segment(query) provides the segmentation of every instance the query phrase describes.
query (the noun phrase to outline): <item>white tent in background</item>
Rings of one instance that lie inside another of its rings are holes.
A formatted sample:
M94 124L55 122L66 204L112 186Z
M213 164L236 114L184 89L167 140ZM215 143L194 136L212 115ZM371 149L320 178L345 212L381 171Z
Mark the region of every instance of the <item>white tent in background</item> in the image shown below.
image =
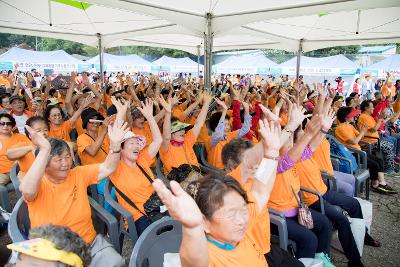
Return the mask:
M38 0L34 1L18 0L1 0L0 5L1 14L0 31L4 32L66 39L94 46L107 47L126 45L137 45L180 49L194 54L205 51L205 81L208 85L210 81L212 51L239 49L272 48L293 51L301 50L306 51L333 46L357 44L390 43L400 42L399 27L400 0L349 0L345 1L331 0L318 1L314 0L273 0L267 1L247 0L245 6L241 0L215 0L193 1L172 0L168 1L156 0L141 1L119 0L88 0L81 2L70 0Z
M143 72L150 72L151 67L151 63L144 59L136 55L119 56L105 53L103 55L104 64L105 66L104 71L114 72L119 71L130 72L128 71ZM98 55L86 61L88 64L92 64L94 68L98 71L100 71L100 64L99 55Z
M237 56L231 56L225 60L213 66L213 71L217 73L242 74L248 74L246 73L255 74L268 74L271 67L278 65L263 55L259 53L256 54L248 54Z
M301 60L300 74L308 76L339 76L352 75L356 74L360 66L349 59L343 55L334 55L336 56L323 57L319 58L315 57L310 57L302 56L300 60ZM295 75L296 69L297 57L293 57L293 58L287 61L280 64L273 69L275 73L279 73L291 75Z
M372 73L379 76L385 76L384 72L394 72L395 76L400 77L400 54L396 54L390 56L383 60L369 66L364 69L363 68L363 72L370 73Z
M188 73L197 73L198 64L194 61L187 57L181 58L174 58L166 56L162 56L162 57L152 62L152 70L153 72L162 71L167 71L173 73L177 73L181 72ZM203 66L201 64L200 66L200 70L203 70Z
M81 60L77 59L69 54L62 50L50 51L33 51L14 47L9 50L1 55L0 56L0 69L13 69L14 63L18 63L19 66L18 69L24 71L29 71L34 68L43 73L45 69L47 70L51 70L56 73L65 73L69 72L76 71L84 64Z

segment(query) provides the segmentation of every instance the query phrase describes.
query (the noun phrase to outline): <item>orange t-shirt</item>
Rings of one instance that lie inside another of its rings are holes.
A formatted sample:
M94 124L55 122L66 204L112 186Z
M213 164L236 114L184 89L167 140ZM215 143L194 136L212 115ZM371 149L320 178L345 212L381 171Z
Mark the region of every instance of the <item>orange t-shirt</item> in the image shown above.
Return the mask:
M206 144L204 143L208 143L210 140L210 138L206 124L203 124L200 131L199 135L196 141L196 142ZM192 117L186 119L184 122L187 123L194 125L195 125L196 121L197 118L192 116Z
M193 147L196 141L195 137L192 130L191 130L186 133L183 146L175 146L170 143L166 150L161 146L159 153L161 159L163 163L165 171L164 173L167 174L171 171L173 167L178 167L183 164L189 164L198 166L199 164L195 153Z
M154 189L151 183L137 166L134 168L129 167L124 161L120 160L119 164L116 171L110 176L110 178L114 185L130 199L134 202L137 207L142 211L140 212L133 207L129 204L117 194L118 202L131 213L135 221L137 220L145 214L143 206L150 196L154 191ZM150 168L150 164L151 164L153 160L148 154L148 150L146 149L140 152L137 162L152 179L154 179L154 176Z
M349 124L347 125L344 123L340 123L336 130L335 131L335 136L338 140L339 141L346 146L348 146L361 150L361 146L360 148L359 144L351 144L347 141L350 139L353 139L357 137L359 134L359 132L355 129L353 125Z
M45 174L41 179L36 198L32 201L26 201L28 206L30 222L32 228L45 224L51 224L68 227L82 237L86 243L91 244L96 236L96 233L92 223L91 210L87 194L87 186L98 183L99 168L99 164L92 164L94 165L81 166L70 170L64 182L60 184L56 184L49 181Z
M237 137L238 133L238 131L239 130L228 133L225 140L221 140L217 145L213 146L212 146L210 142L208 142L207 159L210 164L217 168L222 170L224 169L224 165L222 161L222 148L233 139Z
M20 170L25 175L31 166L35 158L34 152L30 151L23 156L17 160ZM19 143L14 146L13 147L13 148L17 147L28 146L34 146L32 142L27 138L26 142Z
M393 104L393 109L395 113L399 112L400 108L400 101L395 101Z
M79 117L76 121L74 127L75 125L75 128L78 134L78 136L85 133L85 129L83 129L83 122L81 116L79 116Z
M330 145L329 141L325 138L323 138L321 144L313 154L313 159L317 162L320 169L324 171L325 171L331 175L334 175L334 172L330 156Z
M321 175L319 166L317 162L312 155L311 157L304 161L298 162L296 165L297 172L299 177L301 186L307 188L314 190L324 195L327 191L327 187L324 182ZM318 196L306 192L302 192L303 200L308 206L318 201Z
M7 88L11 88L11 86L10 81L6 78L3 77L3 75L0 75L0 85L4 85L6 89Z
M58 127L54 127L50 125L48 134L49 138L57 138L62 139L65 141L70 141L70 133L73 129L75 127L75 123L74 125L71 125L71 119L68 120L62 123L62 125Z
M181 104L176 106L172 109L172 116L177 118L181 121L185 121L186 118L184 117L183 113L186 108L186 104L184 103Z
M254 233L256 232L263 233L259 223L263 217L258 211L256 200L251 193L247 192L250 203L247 205L249 213L249 224L245 236L233 250L226 250L218 247L212 243L208 241L209 266L214 267L246 267L250 266L265 267L269 266L264 256L264 252L255 238Z
M393 97L395 96L396 92L396 88L393 84L390 88L385 84L386 85L383 85L381 89L381 94L382 92L383 97L386 97L390 95Z
M298 207L298 204L294 195L291 188L296 192L300 192L300 181L298 177L296 167L294 167L282 173L277 173L274 185L268 203L268 207L280 211L285 211L293 209Z
M132 127L131 130L134 134L141 135L145 137L146 141L146 147L150 145L151 144L153 140L152 139L152 135L150 127L147 121L146 123L145 121L143 129L137 128Z
M375 127L377 122L375 120L372 116L362 113L359 117L358 119L357 126L360 130L364 124L365 125L370 129ZM369 130L368 130L365 135L368 136L379 138L379 134L378 131L373 132ZM373 143L377 142L379 140L375 139L366 137L363 137L361 140L366 142Z
M78 153L78 155L80 159L82 165L86 165L98 163L103 163L105 160L108 154L109 150L109 140L106 135L103 141L101 146L97 153L94 157L87 153L85 149L89 146L95 143L95 141L92 137L85 133L86 134L79 135L77 139Z
M257 228L253 228L251 232L254 240L256 242L263 252L264 255L270 252L270 219L267 204L257 218L255 222L258 226ZM248 179L244 185L241 181L241 169L239 165L238 167L229 173L228 175L231 176L241 184L243 188L247 193L248 197L252 196L251 189L254 182L253 178ZM253 201L250 198L249 201Z
M23 135L18 133L13 133L10 137L6 138L0 138L0 173L2 174L6 174L10 173L11 170L14 163L14 161L12 161L8 160L7 155L7 149L12 147L19 146L24 146L28 145L30 141L27 137Z

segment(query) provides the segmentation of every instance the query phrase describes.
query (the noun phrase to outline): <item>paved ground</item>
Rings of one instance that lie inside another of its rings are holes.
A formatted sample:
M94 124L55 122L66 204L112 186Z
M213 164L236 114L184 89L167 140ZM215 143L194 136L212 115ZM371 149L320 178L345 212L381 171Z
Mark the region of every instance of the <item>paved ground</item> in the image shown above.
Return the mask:
M400 212L400 200L398 195L385 196L372 192L371 191L370 198L373 203L373 211L372 236L377 239L383 244L381 248L364 247L363 263L368 267L391 267L400 266ZM347 261L343 254L333 251L332 252L333 263L338 267L347 267ZM127 239L124 243L123 255L128 263L132 249L131 243ZM400 191L400 177L386 177L388 183ZM10 240L6 232L2 232L0 235L0 245L7 244L11 241ZM12 202L15 203L15 197L12 195Z

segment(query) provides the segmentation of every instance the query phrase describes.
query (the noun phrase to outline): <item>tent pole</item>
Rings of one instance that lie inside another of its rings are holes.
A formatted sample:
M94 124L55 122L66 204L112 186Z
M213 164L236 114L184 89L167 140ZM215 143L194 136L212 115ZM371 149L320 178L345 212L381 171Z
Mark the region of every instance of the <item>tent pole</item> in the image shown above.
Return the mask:
M200 45L198 45L197 48L197 77L199 77L200 73Z
M204 64L205 70L205 87L206 89L210 89L211 81L211 74L212 68L211 70L212 62L212 54L213 36L211 26L212 15L209 13L207 13L207 27L206 32L204 35L204 56L205 62L204 60L205 66Z
M300 80L299 79L300 65L300 63L302 53L303 39L300 39L299 44L299 49L297 54L296 71L296 81Z
M101 90L103 90L104 84L104 78L103 61L103 51L102 42L102 38L100 33L97 33L98 39L99 54L100 72Z

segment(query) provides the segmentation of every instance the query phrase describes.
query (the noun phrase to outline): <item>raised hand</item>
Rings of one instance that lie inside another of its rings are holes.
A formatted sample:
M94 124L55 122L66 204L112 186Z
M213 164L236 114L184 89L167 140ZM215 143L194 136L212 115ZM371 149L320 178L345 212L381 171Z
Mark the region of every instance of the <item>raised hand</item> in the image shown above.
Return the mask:
M273 113L267 108L264 106L260 104L259 107L260 105L261 110L266 118L270 121L276 122L280 122L281 120L279 116Z
M32 142L36 147L39 147L39 149L51 149L51 146L49 142L44 136L41 132L38 132L34 130L34 129L27 125L25 125L25 128L28 132Z
M169 97L168 102L165 101L163 97L157 97L157 99L159 103L167 113L171 113L172 111L172 99L170 98Z
M86 72L83 72L82 75L82 83L86 85L90 83Z
M312 116L312 114L306 115L305 114L306 111L303 106L296 104L295 103L292 107L292 108L288 123L287 125L291 127L292 130L295 130L304 120L304 119L308 118Z
M332 125L335 120L335 113L332 108L331 110L329 110L327 114L323 117L321 124L322 124L322 130L326 132L329 131Z
M311 120L308 121L305 128L305 134L309 134L310 136L314 136L321 130L322 124L323 116L317 114L312 117Z
M126 114L126 113L130 106L130 102L122 98L118 100L115 96L113 96L111 97L112 105L113 103L117 110L117 113Z
M214 99L217 103L219 105L225 110L229 110L228 109L226 105L225 102L222 101L216 97L214 97Z
M259 121L259 132L262 137L263 140L262 140L264 148L264 155L268 157L278 157L280 148L281 147L280 142L281 127L280 127L279 123L273 122L269 123L267 119L264 119Z
M141 102L142 107L137 107L141 112L146 119L149 120L152 116L153 118L153 101L150 99L148 98L144 101L146 102Z
M80 106L79 107L80 110L83 110L87 107L92 103L93 103L93 99L95 99L90 95L88 95L84 100Z
M212 98L211 92L207 91L203 93L203 104L206 105L207 105L212 101L213 97Z
M161 180L157 179L153 182L153 186L158 195L163 203L168 209L169 214L176 220L180 222L184 227L189 228L194 228L200 226L203 222L203 218L199 208L198 207L193 198L188 195L180 186L177 182L173 181L170 182L171 191L167 188Z
M113 146L120 146L125 135L129 130L129 126L127 122L124 122L124 121L117 118L112 125L108 125L108 134L110 141L110 145Z

